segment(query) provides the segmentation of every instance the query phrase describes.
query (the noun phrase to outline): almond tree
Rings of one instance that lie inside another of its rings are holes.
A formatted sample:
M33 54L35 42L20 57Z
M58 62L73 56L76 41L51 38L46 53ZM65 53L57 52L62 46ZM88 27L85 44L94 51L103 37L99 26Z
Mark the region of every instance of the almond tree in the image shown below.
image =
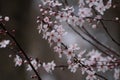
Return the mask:
M38 29L38 33L42 34L43 35L43 39L47 40L51 48L53 48L54 52L58 53L59 58L61 59L66 58L66 65L62 65L55 63L55 61L54 60L47 63L43 62L36 58L36 59L29 57L26 53L22 48L19 43L11 33L11 32L6 29L6 25L4 23L8 21L9 21L9 17L0 17L0 23L1 31L0 29L1 36L6 36L6 35L10 37L10 39L3 39L0 43L0 48L4 48L7 46L16 47L19 49L19 53L15 55L10 55L8 56L14 58L15 66L20 66L24 64L27 66L26 70L28 71L32 71L32 69L35 73L36 74L31 77L39 80L43 80L39 74L39 69L43 68L46 72L50 73L54 70L63 68L61 69L66 69L70 70L72 73L76 73L77 70L81 70L82 75L86 75L85 79L88 80L100 80L100 79L104 80L108 80L109 79L105 76L98 73L100 73L104 74L108 71L114 72L113 76L115 80L119 80L120 75L120 71L119 64L120 66L120 61L119 56L120 58L120 53L107 46L107 45L102 43L99 39L96 38L96 36L92 35L89 29L92 29L97 30L98 26L102 27L105 32L104 34L105 34L109 37L111 41L119 47L120 47L120 42L119 42L113 38L106 25L105 26L105 21L112 22L118 24L120 23L119 18L120 17L115 17L115 19L105 19L104 16L106 13L106 11L108 11L112 8L116 8L120 3L119 1L115 0L79 0L77 5L75 6L71 5L69 0L41 0L41 4L39 4L40 15L37 18ZM81 49L82 46L77 43L73 43L69 44L66 43L65 38L72 32L73 32L80 38L85 41L89 44L94 47L93 49L89 50L87 49L89 48ZM68 28L72 30L73 31L69 31ZM11 40L15 42L11 42L11 41Z

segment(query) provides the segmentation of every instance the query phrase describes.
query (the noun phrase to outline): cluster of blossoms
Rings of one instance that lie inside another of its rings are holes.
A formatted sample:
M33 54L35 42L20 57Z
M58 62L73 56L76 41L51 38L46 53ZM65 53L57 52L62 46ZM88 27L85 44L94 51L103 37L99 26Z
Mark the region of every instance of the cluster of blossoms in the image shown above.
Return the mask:
M49 62L46 64L45 62L41 63L38 59L29 58L30 62L29 64L28 60L24 57L26 56L23 56L22 51L19 51L17 52L22 54L16 54L15 56L11 54L9 56L10 58L14 58L15 67L19 66L17 67L19 67L23 65L24 64L26 64L27 68L25 69L28 71L32 71L33 69L31 66L32 65L33 66L35 70L37 70L41 67L42 67L46 70L44 71L51 72L52 72L52 69L53 71L56 65L54 62L54 61ZM4 17L0 16L0 27L1 27L0 31L0 35L5 34L6 36L7 32L9 36L12 36L12 38L14 37L9 33L5 27L3 29L3 22L5 21L9 21L9 17L5 16L7 17ZM10 49L14 49L12 47L16 45L17 44L16 43L12 43L12 40L10 43L10 40L9 40L3 39L5 40L0 41L0 48L6 48L8 45ZM62 36L62 35L64 31L61 27L61 25L56 25L55 27L58 32L59 33L55 32L58 34ZM52 31L51 34L47 33L49 35L45 35L47 36L51 36L51 37L49 37L49 41L50 39L51 38L52 39ZM59 36L56 35L56 40L57 38L58 37L59 39ZM42 31L44 31L43 28ZM16 38L13 39L14 41L15 39ZM14 45L12 44L16 44ZM31 62L31 65L30 64Z
M34 59L30 58L31 61L30 61L33 66L35 69L36 70L37 70L41 67L42 67L46 70L44 71L51 72L54 70L54 69L56 65L54 62L55 61L48 62L47 65L44 61L43 63L40 62L36 59ZM32 66L31 68L30 64L27 63L27 60L23 60L19 55L16 55L14 59L15 65L16 66L21 66L24 62L27 66L26 70L28 71L32 71Z
M104 12L112 6L112 0L108 0L105 6L103 0L86 0L86 2L89 6L90 8L94 6L95 6L95 9L102 15L104 15Z
M67 68L72 72L75 73L78 69L78 67L81 71L83 75L86 74L87 74L86 80L94 80L99 79L100 76L97 77L97 73L99 72L103 72L104 73L109 70L114 71L114 76L115 80L119 80L120 75L120 71L118 65L120 65L120 63L118 59L113 55L105 56L99 51L94 49L90 51L86 50L81 50L79 46L76 43L68 45L65 45L63 36L66 36L67 32L65 29L64 24L65 22L69 26L75 27L75 26L80 28L86 25L86 21L89 25L93 24L91 28L95 28L97 23L101 18L102 20L102 15L104 15L105 11L111 7L112 1L113 0L109 0L105 3L104 4L104 0L79 0L78 9L75 10L74 6L69 6L68 3L63 3L56 0L42 0L42 4L39 5L40 11L40 16L37 17L38 29L40 31L38 32L43 34L43 39L48 40L48 42L57 54L58 52L58 54L61 59L63 55L64 56L66 57ZM40 67L42 67L46 70L44 71L51 73L56 67L60 67L53 61L47 63L43 62L41 62L37 59L30 58L26 59L24 59L20 54L15 56L14 58L15 66L21 66L24 62L27 66L26 70L29 71L33 70L33 68L37 71ZM0 48L5 48L10 42L10 40L2 40L0 43ZM9 21L9 17L5 17L4 20L0 15L0 22L4 21L2 20ZM22 53L24 54L23 50ZM26 57L26 55L23 56Z
M65 6L65 8L62 8L61 11L56 12L57 16L56 14L56 19L58 19L60 23L61 22L66 22L64 21L68 22L68 23L73 25L74 27L76 25L83 26L83 24L87 21L86 18L90 17L94 17L94 11L91 9L94 8L99 14L99 16L103 15L105 11L111 7L112 0L110 0L105 4L107 5L104 5L103 0L89 0L83 1L85 0L80 0L79 3L79 7L77 8L79 8L76 14L74 7L72 5L71 7ZM100 19L103 17L95 17L95 19ZM85 6L88 5L90 6Z
M10 40L3 39L5 40L1 40L0 43L0 48L6 48L7 46L8 44L9 46ZM0 23L4 21L9 21L9 17L8 16L2 17L4 16L0 16ZM0 29L0 34L4 34L6 32L4 30Z
M43 65L44 69L48 72L51 72L53 69L54 71L54 69L56 65L53 60L52 62L45 64L44 62Z
M40 34L42 32L44 40L45 39L49 41L51 47L54 42L55 45L53 46L54 50L54 51L58 53L60 58L62 58L62 55L65 55L67 58L68 69L70 69L70 71L74 73L76 72L78 68L80 68L82 72L82 74L88 74L86 78L86 80L96 80L98 77L96 75L97 72L101 72L105 73L107 71L111 69L114 69L115 71L114 76L115 80L119 79L119 77L118 79L120 71L116 67L120 64L116 62L118 61L117 60L113 55L111 56L106 56L106 57L100 52L96 50L89 51L85 50L80 50L80 47L77 46L77 44L73 44L68 46L63 42L63 37L66 33L65 29L63 24L66 23L69 25L74 26L78 26L80 27L85 26L85 23L88 22L91 24L91 19L93 19L93 21L98 21L96 20L102 19L102 15L104 15L105 11L111 7L112 5L112 0L108 0L105 4L103 0L79 0L78 11L75 10L74 6L69 6L68 3L63 4L61 1L61 3L56 0L42 0L42 4L39 5L41 15L36 18L38 18L37 23L39 23L38 29ZM53 70L54 68L49 69L48 65L52 65L50 64L45 64L44 62L44 67L48 67L48 69L44 69L48 72L52 72L49 70ZM93 24L92 27L95 28L97 24ZM55 66L54 64L51 66ZM94 13L98 12L97 13L97 14Z

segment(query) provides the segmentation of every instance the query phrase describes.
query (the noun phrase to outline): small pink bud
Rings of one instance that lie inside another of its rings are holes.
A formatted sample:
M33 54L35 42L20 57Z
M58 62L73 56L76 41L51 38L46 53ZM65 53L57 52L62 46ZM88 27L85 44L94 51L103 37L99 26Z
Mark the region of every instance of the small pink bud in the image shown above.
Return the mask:
M7 21L9 21L9 17L7 16L5 16L4 20Z

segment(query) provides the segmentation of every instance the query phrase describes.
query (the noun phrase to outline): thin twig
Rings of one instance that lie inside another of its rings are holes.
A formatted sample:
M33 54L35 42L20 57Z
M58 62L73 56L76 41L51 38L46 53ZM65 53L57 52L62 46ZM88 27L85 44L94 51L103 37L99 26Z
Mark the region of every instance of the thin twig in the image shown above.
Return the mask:
M93 17L86 17L82 19L92 19L92 20L96 19L97 21L102 20L100 21L105 21L112 22L120 24L120 21L118 20L108 19L100 18L102 19L97 19ZM74 16L79 17L77 15Z
M101 19L100 21L103 26L103 27L108 35L114 43L116 43L120 48L120 43L115 40L109 32L106 26L105 26L103 21Z
M87 29L85 29L84 25L82 28L83 28L83 30L85 30L83 31L86 35L89 36L90 38L103 47L112 52L112 54L115 54L116 56L120 57L120 54L117 53L118 53L112 50L93 37L95 37L90 34L87 30ZM80 27L78 27L80 29ZM86 31L84 32L84 31ZM86 33L85 32L86 32Z
M97 46L94 44L89 40L85 38L82 34L77 31L69 24L68 24L71 29L78 34L81 38L89 43L94 46L94 47L102 52L107 55L110 56L110 55Z
M102 20L99 20L103 27L106 32L113 42L119 46L120 48L120 43L115 40L109 32L107 28ZM97 15L97 14L96 10L92 7L93 10L96 15Z

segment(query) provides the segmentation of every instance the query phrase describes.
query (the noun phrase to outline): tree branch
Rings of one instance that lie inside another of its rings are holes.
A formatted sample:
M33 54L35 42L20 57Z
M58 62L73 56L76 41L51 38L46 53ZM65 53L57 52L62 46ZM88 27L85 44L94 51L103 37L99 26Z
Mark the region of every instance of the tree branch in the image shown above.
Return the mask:
M69 24L68 24L71 29L79 35L82 39L86 41L92 45L97 49L101 51L103 53L108 56L110 56L110 55L97 46L89 40L84 37L81 33L77 31Z
M17 46L23 54L25 58L29 64L36 75L38 79L38 80L42 80L38 73L35 69L33 65L32 66L31 62L29 58L22 48L18 42L15 38L15 37L11 35L5 27L3 23L0 23L1 28L6 31L7 35L11 38L12 38L12 39L16 44Z
M84 31L81 32L84 32L88 37L90 37L91 39L103 47L110 51L112 54L115 54L117 56L120 57L120 54L119 54L116 52L110 49L111 49L104 45L104 44L102 44L100 41L97 40L97 39L96 40L94 36L91 35L91 34L87 31L87 29L85 29L84 25L82 28L83 28ZM78 27L80 29L80 27ZM82 30L82 29L81 30ZM85 31L85 32L84 31Z
M102 20L99 20L102 25L103 28L111 39L112 41L120 47L120 43L115 40L109 32L107 28ZM97 14L96 10L92 7L92 8L96 15L97 15Z

